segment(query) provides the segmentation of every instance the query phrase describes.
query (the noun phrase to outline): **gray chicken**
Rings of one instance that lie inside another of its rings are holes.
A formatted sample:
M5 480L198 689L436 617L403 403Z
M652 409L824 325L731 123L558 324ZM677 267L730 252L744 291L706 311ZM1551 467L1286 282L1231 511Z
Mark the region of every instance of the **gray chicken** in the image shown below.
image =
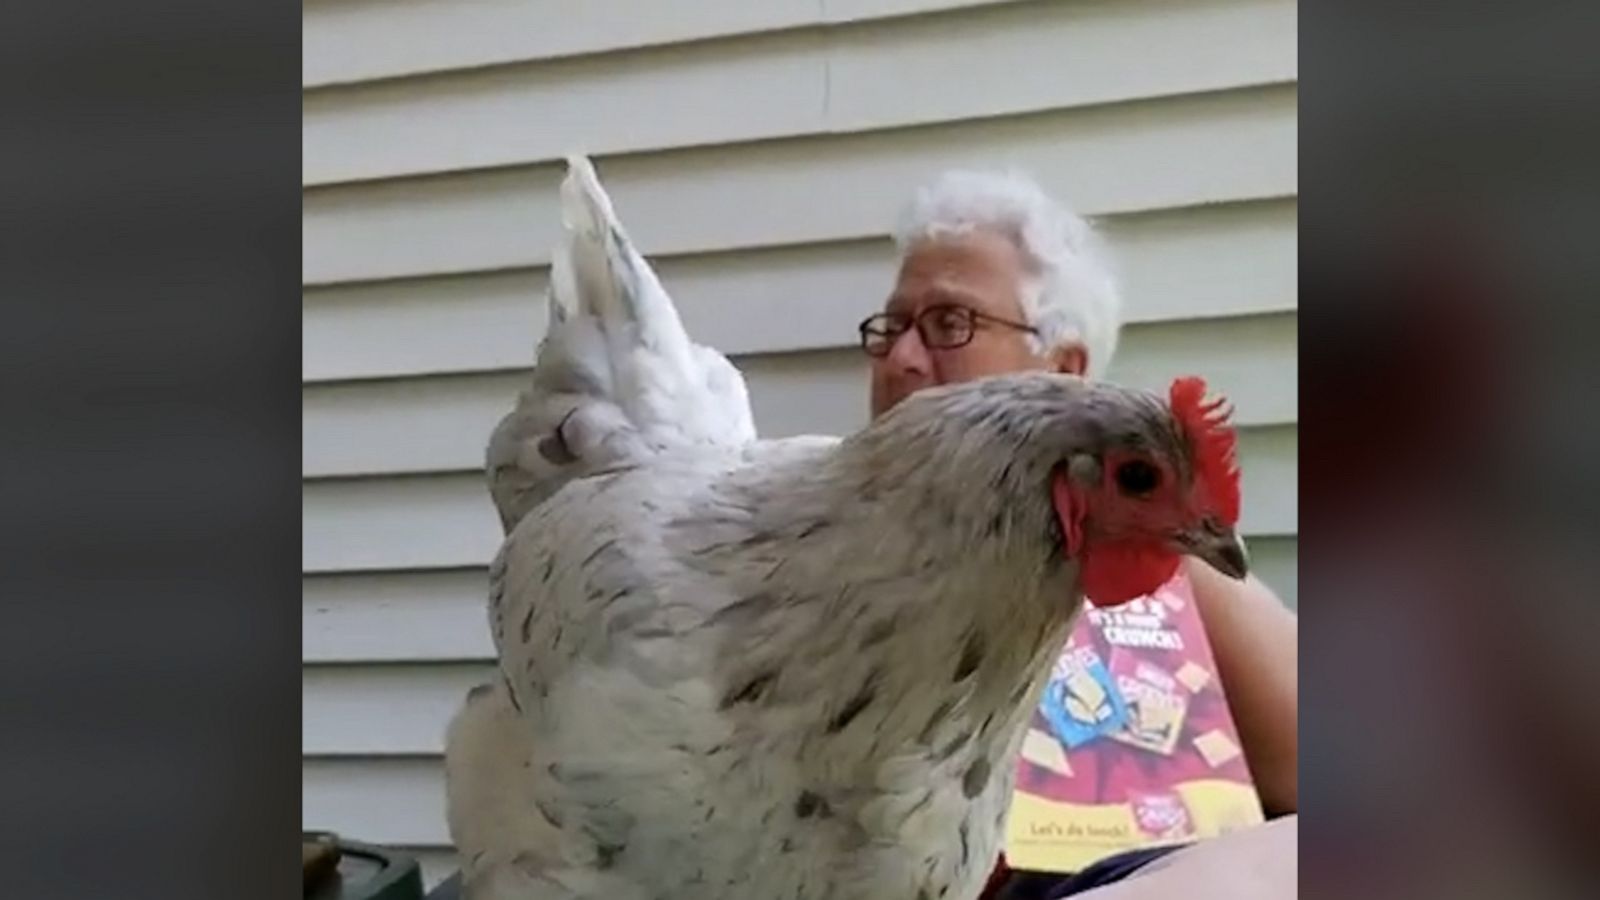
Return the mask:
M1178 380L1167 397L1055 374L1014 375L922 391L849 438L756 439L742 377L722 355L691 342L660 282L626 237L589 163L573 158L562 191L566 239L554 258L549 327L530 388L495 432L488 451L491 490L509 534L491 568L490 618L501 677L473 691L450 727L447 758L448 814L470 900L745 900L970 900L978 895L998 855L1017 752L1046 677L1084 600L1113 605L1155 589L1189 553L1238 578L1247 566L1234 530L1239 504L1233 430L1198 378Z

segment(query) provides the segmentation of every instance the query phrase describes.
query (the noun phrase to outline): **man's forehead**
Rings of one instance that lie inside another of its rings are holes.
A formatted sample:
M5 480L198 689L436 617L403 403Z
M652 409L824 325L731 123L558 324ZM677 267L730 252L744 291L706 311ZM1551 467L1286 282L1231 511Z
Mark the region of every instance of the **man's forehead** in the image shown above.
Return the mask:
M993 291L985 292L955 279L921 279L899 282L885 304L886 311L909 313L937 304L954 304L968 307L984 312L992 312L996 302Z
M1021 256L1009 240L1000 235L979 231L925 240L910 247L902 260L895 285L884 305L889 312L909 312L938 303L955 303L996 315L1015 315L1018 311L1018 291L1023 273Z
M912 314L934 305L951 304L967 307L975 311L1005 318L1018 318L1022 313L1016 282L985 280L975 280L954 275L936 275L929 277L901 277L883 306L886 312Z

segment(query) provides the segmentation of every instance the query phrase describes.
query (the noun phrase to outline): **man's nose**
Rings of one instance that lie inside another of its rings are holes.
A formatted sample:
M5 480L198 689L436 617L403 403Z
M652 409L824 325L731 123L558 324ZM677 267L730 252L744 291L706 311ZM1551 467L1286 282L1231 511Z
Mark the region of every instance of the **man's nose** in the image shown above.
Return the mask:
M932 360L917 328L908 328L894 339L888 354L884 358L885 364L895 372L928 376L932 374Z

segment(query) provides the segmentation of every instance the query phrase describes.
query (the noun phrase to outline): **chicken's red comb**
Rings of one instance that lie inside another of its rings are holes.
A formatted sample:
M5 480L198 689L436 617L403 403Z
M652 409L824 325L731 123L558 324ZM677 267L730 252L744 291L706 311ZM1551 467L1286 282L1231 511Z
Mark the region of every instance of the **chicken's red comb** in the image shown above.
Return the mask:
M1207 403L1205 399L1206 387L1204 380L1198 377L1183 377L1173 381L1169 393L1170 406L1188 441L1196 467L1197 482L1207 494L1212 510L1230 526L1237 524L1240 505L1240 474L1236 459L1236 434L1229 421L1231 411L1222 397Z

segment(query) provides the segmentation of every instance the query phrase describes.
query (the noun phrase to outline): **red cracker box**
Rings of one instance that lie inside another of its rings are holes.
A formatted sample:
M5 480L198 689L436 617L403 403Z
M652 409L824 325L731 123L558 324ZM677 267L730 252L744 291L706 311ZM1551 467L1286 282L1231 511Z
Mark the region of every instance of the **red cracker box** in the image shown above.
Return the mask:
M1086 741L1082 732L1060 734L1061 712L1042 703L1023 746L1008 825L1005 855L1012 868L1072 872L1127 849L1203 839L1264 821L1187 577L1181 574L1153 594L1112 609L1090 608L1080 617L1063 651L1063 660L1102 659L1117 704L1124 710L1119 727L1102 729ZM1047 685L1046 697L1069 695L1064 685ZM1062 679L1082 666L1059 665L1053 678Z

